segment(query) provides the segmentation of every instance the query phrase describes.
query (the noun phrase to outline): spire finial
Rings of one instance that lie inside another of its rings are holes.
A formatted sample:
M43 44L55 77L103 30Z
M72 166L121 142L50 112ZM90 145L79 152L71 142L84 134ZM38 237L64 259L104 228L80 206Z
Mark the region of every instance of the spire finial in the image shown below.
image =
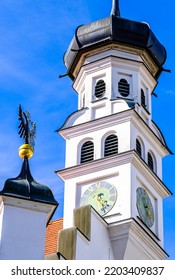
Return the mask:
M119 0L113 0L111 14L112 15L119 17L120 17L120 11L119 4Z

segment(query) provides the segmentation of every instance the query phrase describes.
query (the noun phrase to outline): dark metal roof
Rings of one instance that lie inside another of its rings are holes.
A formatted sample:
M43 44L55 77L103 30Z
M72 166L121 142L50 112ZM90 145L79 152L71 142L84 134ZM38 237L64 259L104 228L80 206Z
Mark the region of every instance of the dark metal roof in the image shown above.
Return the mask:
M0 195L6 195L23 199L50 204L53 205L58 206L58 202L56 201L50 188L35 181L32 176L30 170L28 160L27 158L24 158L20 174L15 178L13 178L6 180L3 190L0 193Z
M166 60L167 55L164 47L158 40L152 31L147 23L134 21L112 15L108 17L77 28L75 34L69 47L65 54L64 59L65 64L68 69L68 74L71 75L70 70L77 56L81 51L91 49L101 44L106 44L110 42L114 42L146 49L157 65L161 69Z

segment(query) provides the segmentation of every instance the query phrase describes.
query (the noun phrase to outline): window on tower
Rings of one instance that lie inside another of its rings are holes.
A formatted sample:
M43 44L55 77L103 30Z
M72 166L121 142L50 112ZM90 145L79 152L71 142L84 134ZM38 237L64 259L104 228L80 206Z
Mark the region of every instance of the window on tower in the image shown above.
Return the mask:
M98 98L102 98L104 96L106 89L106 85L104 81L104 79L103 81L102 79L98 81L95 86L95 97Z
M146 99L145 94L143 89L141 89L141 104L145 109L146 107Z
M142 156L142 147L140 142L137 138L136 141L136 151L141 158Z
M145 148L144 143L140 136L139 135L136 139L136 143L135 141L136 145L135 148L138 155L143 159L145 159Z
M118 152L118 137L115 135L113 134L109 136L105 139L104 151L104 155L105 157L117 154Z
M154 171L154 162L153 157L149 151L148 153L147 160L149 168L153 171Z
M84 143L81 148L81 154L80 163L83 163L91 161L94 159L94 145L92 141L88 141Z
M118 90L120 94L124 97L127 97L130 93L130 85L127 81L126 79L120 79L119 83L118 84Z

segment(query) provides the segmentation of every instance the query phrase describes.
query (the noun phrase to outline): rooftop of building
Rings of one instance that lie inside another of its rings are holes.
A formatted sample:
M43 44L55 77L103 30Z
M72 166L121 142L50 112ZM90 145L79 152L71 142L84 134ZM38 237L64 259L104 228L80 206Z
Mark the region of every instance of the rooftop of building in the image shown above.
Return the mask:
M53 254L58 252L58 241L59 231L63 229L63 218L59 218L61 219L52 220L48 225L46 231L45 246L45 250L44 254L46 255Z
M67 73L74 81L74 77L72 69L74 64L78 60L82 53L98 47L96 46L102 46L107 45L112 42L138 48L145 49L154 61L158 67L159 71L158 75L161 73L163 64L165 63L167 57L166 50L157 38L150 28L149 24L144 22L139 22L121 17L119 7L118 0L114 0L113 3L111 14L110 16L103 19L98 20L89 24L79 26L76 30L73 38L71 42L67 51L64 56L64 62L67 68Z

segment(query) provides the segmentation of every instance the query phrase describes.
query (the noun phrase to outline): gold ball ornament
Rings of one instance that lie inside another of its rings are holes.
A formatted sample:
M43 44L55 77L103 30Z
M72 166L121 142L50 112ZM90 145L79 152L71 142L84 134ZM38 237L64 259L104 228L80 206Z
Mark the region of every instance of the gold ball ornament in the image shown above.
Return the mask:
M27 144L23 144L18 150L18 151L20 158L28 158L28 159L32 157L34 153L34 151L32 147L30 146L32 145Z

